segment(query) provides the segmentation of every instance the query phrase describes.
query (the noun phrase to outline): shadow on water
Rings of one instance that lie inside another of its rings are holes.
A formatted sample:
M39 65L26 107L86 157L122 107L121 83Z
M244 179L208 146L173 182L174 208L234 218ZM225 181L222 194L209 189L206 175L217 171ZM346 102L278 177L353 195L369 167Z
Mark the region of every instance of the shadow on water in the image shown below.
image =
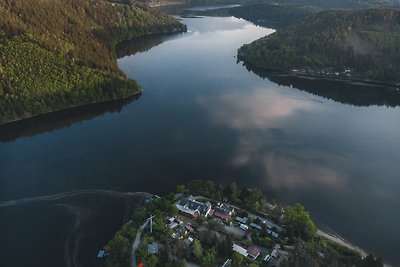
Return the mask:
M298 76L276 72L268 71L245 64L243 65L250 71L279 85L293 87L299 90L344 104L362 107L375 105L380 106L395 107L400 106L400 91L398 88L386 85L380 84L367 83L352 81L345 81L330 79L326 79L315 77L310 77Z
M167 34L162 34L150 35L141 37L133 38L129 40L124 41L118 44L116 48L116 54L119 59L126 56L131 56L137 53L145 52L157 46L171 38L174 38L182 33L165 33Z
M13 141L21 137L32 136L46 132L52 131L70 126L76 123L90 120L108 112L113 113L119 113L123 107L138 99L141 95L137 95L126 99L117 100L101 103L93 104L75 108L67 109L19 121L2 125L0 125L0 142L8 142Z

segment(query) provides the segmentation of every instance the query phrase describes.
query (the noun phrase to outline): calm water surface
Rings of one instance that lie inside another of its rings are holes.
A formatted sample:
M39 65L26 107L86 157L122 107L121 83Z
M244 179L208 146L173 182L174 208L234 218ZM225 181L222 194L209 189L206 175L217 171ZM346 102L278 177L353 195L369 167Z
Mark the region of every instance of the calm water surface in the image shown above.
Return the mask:
M123 191L147 191L162 194L174 189L176 185L195 178L210 179L224 183L235 181L241 184L259 187L270 197L286 203L302 202L320 225L329 228L365 249L384 256L387 261L399 265L400 237L400 163L400 108L372 105L362 107L337 102L286 86L280 86L249 71L235 60L236 50L242 45L274 31L234 18L204 18L185 18L189 32L144 43L140 53L119 59L119 64L129 77L138 81L143 86L143 95L137 100L126 105L116 112L108 112L73 122L69 119L64 128L59 125L51 129L28 131L15 141L8 137L0 145L0 200L4 201L83 189L109 189Z

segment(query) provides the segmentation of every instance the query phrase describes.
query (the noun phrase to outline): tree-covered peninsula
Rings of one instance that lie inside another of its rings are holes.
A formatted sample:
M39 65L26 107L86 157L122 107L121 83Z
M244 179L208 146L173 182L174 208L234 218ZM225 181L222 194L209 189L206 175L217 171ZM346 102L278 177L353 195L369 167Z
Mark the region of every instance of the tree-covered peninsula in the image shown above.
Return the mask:
M178 184L176 192L162 197L149 195L141 207L137 208L131 217L99 252L98 260L108 267L141 266L181 267L192 266L216 267L221 266L244 267L266 267L279 266L283 267L308 266L384 267L383 259L364 252L343 240L318 230L310 215L300 203L290 206L284 206L274 201L268 200L259 189L239 187L234 183L223 185L211 181L193 180L187 186Z
M2 0L0 6L0 123L7 122L67 108L93 103L128 97L140 91L139 87L134 81L130 80L119 70L116 60L115 46L121 41L144 35L160 33L185 31L186 27L173 18L152 10L141 4L130 1L120 3L104 0L49 0L45 1L27 0Z
M369 80L376 80L391 83L400 83L400 33L400 9L393 9L383 8L381 9L349 10L334 10L324 11L308 17L302 21L284 28L272 34L240 48L238 52L238 58L251 66L268 70L274 70L311 75L316 75L328 77L347 78Z

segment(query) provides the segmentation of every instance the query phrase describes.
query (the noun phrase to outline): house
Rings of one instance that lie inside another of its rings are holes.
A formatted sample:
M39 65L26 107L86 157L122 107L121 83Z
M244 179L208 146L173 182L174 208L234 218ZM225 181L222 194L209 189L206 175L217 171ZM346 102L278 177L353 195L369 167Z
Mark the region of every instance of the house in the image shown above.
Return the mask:
M232 216L235 211L236 210L232 207L228 205L222 203L218 203L217 206L222 209L230 215Z
M267 230L267 233L271 235L272 237L277 238L279 237L279 234L271 230Z
M176 228L179 224L175 222L172 222L169 226L170 229L172 229Z
M188 231L187 231L185 226L182 225L184 224L180 224L178 228L177 226L176 228L172 234L172 238L177 239L183 239L186 234L187 236Z
M244 218L240 217L236 217L236 221L241 222L239 223L246 224L248 220L248 218L246 217L242 217Z
M188 198L182 198L176 205L179 211L183 213L188 214L195 218L200 217L198 216L203 215L206 217L208 216L211 210L211 203L207 202L207 203L198 202L190 197Z
M262 226L255 223L251 223L250 226L258 230L262 230Z
M159 248L158 244L154 243L150 244L148 244L147 250L149 254L157 254L159 250Z
M231 211L225 209L220 207L216 207L215 206L213 215L218 218L225 221L229 221L231 218Z
M248 253L246 249L238 245L234 244L233 243L232 250L236 252L237 252L242 255L246 257L248 256Z
M247 250L248 256L254 260L256 260L259 255L260 255L261 249L259 247L255 246L250 246Z
M246 249L236 244L233 244L232 249L234 251L246 257L253 258L251 259L256 260L259 255L260 255L261 251L261 250L259 247L255 246L251 246Z
M194 227L192 227L189 225L185 225L186 230L190 233L194 233L195 232L193 228Z

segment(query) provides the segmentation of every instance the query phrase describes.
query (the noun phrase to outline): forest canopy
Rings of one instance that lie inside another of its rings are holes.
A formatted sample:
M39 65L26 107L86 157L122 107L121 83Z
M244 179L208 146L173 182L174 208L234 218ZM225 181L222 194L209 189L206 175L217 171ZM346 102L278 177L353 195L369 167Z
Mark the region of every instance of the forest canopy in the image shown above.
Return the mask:
M352 77L356 78L377 80L387 82L400 82L400 23L400 9L394 9L384 8L382 9L347 10L336 10L324 11L308 17L300 22L282 29L272 34L240 48L238 52L238 58L247 64L264 69L283 71L290 71L297 69L331 72L338 72L351 71Z
M19 119L65 108L103 101L127 97L141 90L134 81L129 81L119 69L116 60L115 45L122 41L149 34L185 31L186 27L176 20L164 14L151 10L142 4L124 3L113 3L106 0L49 0L45 1L25 0L2 0L0 6L0 123Z

